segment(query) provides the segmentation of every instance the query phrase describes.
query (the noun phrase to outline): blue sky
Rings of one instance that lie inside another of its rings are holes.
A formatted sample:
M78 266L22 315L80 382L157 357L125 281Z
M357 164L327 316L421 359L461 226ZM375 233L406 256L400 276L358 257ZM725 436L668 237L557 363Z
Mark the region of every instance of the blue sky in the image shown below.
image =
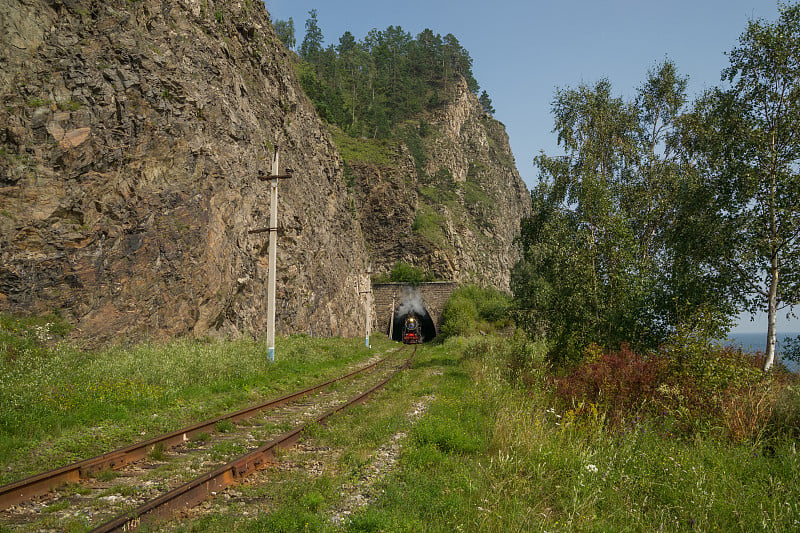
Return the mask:
M720 85L720 72L729 64L725 53L734 47L750 19L777 20L779 4L774 0L560 0L539 1L499 0L492 2L473 0L350 0L343 2L312 0L266 0L266 7L273 19L294 20L298 47L305 33L304 25L309 10L316 9L326 44L336 44L343 33L349 30L359 41L373 28L382 30L391 25L400 26L415 36L427 27L442 35L452 33L472 56L474 77L492 99L496 118L505 124L520 173L530 188L538 179L532 160L541 150L553 156L561 153L553 129L551 105L556 88L575 87L582 83L592 84L604 77L610 80L617 95L632 98L652 67L667 58L675 62L681 74L689 76L689 96L691 100L705 89ZM766 331L766 321L759 318L756 322L743 321L738 331ZM788 321L782 318L778 331L800 331L800 319Z
M690 76L689 98L720 83L720 72L728 63L725 52L733 49L750 18L777 19L779 6L775 0L681 0L666 2L662 0L561 0L538 1L500 0L492 2L471 0L352 0L337 2L314 0L266 0L266 6L273 19L294 19L298 47L305 33L304 24L310 9L317 9L319 23L327 44L336 44L343 33L349 30L360 41L370 29L398 25L415 36L427 27L442 35L453 33L473 58L473 72L479 84L489 93L496 111L496 118L506 125L519 171L530 188L538 176L531 160L542 150L554 156L560 152L552 128L551 105L556 87L576 87L583 82L591 84L604 77L609 79L618 95L632 98L651 67L666 58L673 60L682 74Z

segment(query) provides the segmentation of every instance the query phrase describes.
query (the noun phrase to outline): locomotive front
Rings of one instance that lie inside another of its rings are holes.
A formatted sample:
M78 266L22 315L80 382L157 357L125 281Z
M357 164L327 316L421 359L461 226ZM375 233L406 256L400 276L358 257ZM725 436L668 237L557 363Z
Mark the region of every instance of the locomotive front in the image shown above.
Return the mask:
M403 335L402 339L405 344L417 344L422 342L422 337L419 322L413 314L408 314L405 319L403 329Z

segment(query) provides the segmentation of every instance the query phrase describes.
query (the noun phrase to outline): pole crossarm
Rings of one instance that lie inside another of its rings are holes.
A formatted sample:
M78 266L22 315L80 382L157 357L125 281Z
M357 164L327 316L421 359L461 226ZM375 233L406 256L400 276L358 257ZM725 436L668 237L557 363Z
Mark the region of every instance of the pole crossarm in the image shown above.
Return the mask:
M294 177L291 173L279 175L280 174L272 174L268 175L260 173L255 177L261 181L267 181L273 179L289 179Z

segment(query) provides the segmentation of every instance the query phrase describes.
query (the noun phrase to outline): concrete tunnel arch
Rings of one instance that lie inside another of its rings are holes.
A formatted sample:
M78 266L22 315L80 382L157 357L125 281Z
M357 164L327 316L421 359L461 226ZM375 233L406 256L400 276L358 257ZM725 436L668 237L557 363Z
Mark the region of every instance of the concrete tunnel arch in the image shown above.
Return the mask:
M459 287L458 283L450 281L420 283L413 286L407 283L377 283L372 285L373 299L371 318L373 331L389 335L390 329L397 329L395 318L399 304L405 291L414 290L418 293L422 304L430 320L428 327L432 328L433 333L429 338L426 334L426 340L431 340L440 332L442 317L442 312L447 301L454 290ZM398 327L402 328L402 322Z

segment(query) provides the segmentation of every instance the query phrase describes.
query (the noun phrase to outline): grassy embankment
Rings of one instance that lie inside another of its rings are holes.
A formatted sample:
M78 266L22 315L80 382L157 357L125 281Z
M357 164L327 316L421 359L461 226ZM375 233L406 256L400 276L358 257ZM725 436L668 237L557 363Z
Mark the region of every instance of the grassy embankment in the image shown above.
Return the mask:
M470 339L453 338L441 345L422 348L417 365L379 400L380 410L364 409L354 416L342 417L312 436L313 445L344 451L339 462L323 474L308 475L295 471L268 489L254 489L251 496L269 498L268 510L255 519L235 518L236 513L219 513L185 527L185 531L240 529L244 531L640 531L786 531L800 528L800 458L795 440L788 438L734 440L711 427L677 435L675 420L640 416L614 426L595 405L588 409L565 408L544 365L535 364L540 345L500 338ZM341 488L363 483L377 448L400 430L408 434L397 468L370 490L376 499L339 526L328 520L343 498ZM424 415L415 425L402 417L403 409L429 394L432 398ZM518 372L521 350L528 362L524 371Z
M247 500L177 527L184 531L784 531L800 529L800 468L792 406L800 401L797 385L773 383L765 389L782 398L769 413L737 433L734 426L692 410L691 403L659 404L656 412L653 398L637 406L620 404L623 414L608 399L565 401L565 392L579 390L577 374L556 378L542 360L543 347L523 340L492 337L473 339L454 337L441 344L421 347L415 365L370 403L309 433L304 444L327 450L322 469L279 471L268 485L239 487ZM209 415L284 388L292 389L367 355L358 340L282 339L281 362L265 370L260 343L183 342L86 354L67 348L15 348L9 356L8 321L4 322L4 339L1 443L5 478L32 458L42 465L63 453L83 457L110 442L167 429L168 424ZM331 519L359 486L371 495L368 506L353 506L351 517L335 524ZM403 444L396 464L371 475L387 443ZM319 460L299 451L285 454L286 461ZM406 415L419 403L426 408L417 420ZM672 383L662 390L670 398L682 390ZM50 392L44 395L31 389L30 384L45 384ZM376 337L377 351L392 344ZM45 443L53 452L29 451ZM597 356L593 364L610 364L603 356ZM740 410L738 417L753 416L753 410ZM38 335L41 326L23 326ZM708 401L728 406L722 397Z
M303 336L278 339L276 343L277 361L271 365L266 363L266 345L262 342L244 340L224 342L209 340L180 340L166 344L143 344L91 352L79 350L60 340L66 332L65 326L53 317L23 319L0 315L0 483L5 483L171 430L310 385L340 374L343 368L365 360L372 355L364 346L363 339L314 339Z

